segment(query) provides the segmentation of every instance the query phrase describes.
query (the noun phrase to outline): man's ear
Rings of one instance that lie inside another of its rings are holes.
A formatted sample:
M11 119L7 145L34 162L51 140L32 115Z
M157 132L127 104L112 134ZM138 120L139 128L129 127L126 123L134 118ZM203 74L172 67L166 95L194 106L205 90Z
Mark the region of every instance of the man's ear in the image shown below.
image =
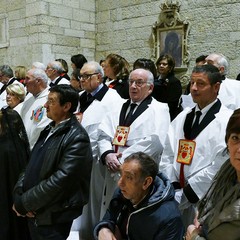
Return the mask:
M154 179L150 176L149 176L145 178L143 185L143 190L145 190L152 184L153 180Z
M64 105L64 111L67 112L68 112L71 107L71 102L66 102Z

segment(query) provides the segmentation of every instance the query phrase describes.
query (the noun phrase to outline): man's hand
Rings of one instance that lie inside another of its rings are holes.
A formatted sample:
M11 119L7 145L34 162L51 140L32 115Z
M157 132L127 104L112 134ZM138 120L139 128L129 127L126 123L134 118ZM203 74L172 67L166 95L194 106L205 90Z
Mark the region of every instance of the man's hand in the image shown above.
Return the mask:
M26 216L30 218L34 218L35 217L35 213L33 212L29 212L25 215L22 215L19 213L17 211L14 204L13 203L12 209L16 214L16 215L20 217L21 215L21 217L25 217Z
M186 240L190 240L197 236L199 234L200 230L199 228L198 228L194 225L189 225L187 229L186 237L185 238Z
M107 228L103 228L99 231L98 236L98 240L117 240L114 235L111 231L111 230Z
M120 171L119 170L121 164L118 159L118 158L122 156L122 153L109 153L105 158L106 165L109 171L114 172Z

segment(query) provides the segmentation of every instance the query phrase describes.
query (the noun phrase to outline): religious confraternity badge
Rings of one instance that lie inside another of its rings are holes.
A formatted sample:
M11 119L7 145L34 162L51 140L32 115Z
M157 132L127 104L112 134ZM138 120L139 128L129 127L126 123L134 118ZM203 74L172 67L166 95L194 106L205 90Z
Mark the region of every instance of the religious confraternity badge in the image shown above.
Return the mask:
M180 139L179 142L179 147L178 151L177 162L180 163L187 165L190 165L194 154L196 143L195 141L183 139Z
M42 119L44 114L45 108L43 106L39 106L33 110L32 113L31 120L35 121L36 122L40 122Z
M125 146L127 141L128 135L130 128L131 127L123 126L118 126L116 130L116 131L112 144L115 145L121 146Z

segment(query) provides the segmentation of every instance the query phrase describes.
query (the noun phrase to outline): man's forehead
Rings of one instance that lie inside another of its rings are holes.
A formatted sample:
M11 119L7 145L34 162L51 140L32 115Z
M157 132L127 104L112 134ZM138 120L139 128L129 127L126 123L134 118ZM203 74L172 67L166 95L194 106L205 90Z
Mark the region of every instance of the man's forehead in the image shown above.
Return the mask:
M57 99L58 97L58 93L54 92L49 92L48 97L48 99Z
M199 73L194 72L194 73L191 74L191 79L208 79L208 78L207 74L203 72Z
M132 79L147 80L147 75L146 71L141 71L142 69L140 71L136 71L131 74L130 77Z
M80 72L81 74L86 73L88 73L94 70L95 70L93 65L87 64L86 64L81 68Z

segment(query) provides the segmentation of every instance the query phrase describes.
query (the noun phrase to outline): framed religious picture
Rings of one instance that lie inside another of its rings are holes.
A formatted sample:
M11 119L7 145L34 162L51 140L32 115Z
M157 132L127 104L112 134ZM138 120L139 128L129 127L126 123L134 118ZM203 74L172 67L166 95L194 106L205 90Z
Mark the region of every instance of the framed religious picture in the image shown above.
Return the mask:
M153 26L153 30L152 34L153 40L153 57L157 60L161 54L170 54L175 60L175 68L185 68L189 61L189 53L187 49L187 38L189 29L189 25L187 21L180 18L179 11L180 6L176 4L168 4L164 3L161 8L162 10L160 14L160 21L155 23Z
M176 28L174 29L170 29L166 31L165 29L158 29L158 33L157 31L159 41L159 45L157 49L158 53L156 54L159 56L163 54L170 54L175 60L175 66L177 67L181 67L183 58L183 51L184 47L183 45L184 41L183 36L184 38L184 33L182 29L180 28Z

